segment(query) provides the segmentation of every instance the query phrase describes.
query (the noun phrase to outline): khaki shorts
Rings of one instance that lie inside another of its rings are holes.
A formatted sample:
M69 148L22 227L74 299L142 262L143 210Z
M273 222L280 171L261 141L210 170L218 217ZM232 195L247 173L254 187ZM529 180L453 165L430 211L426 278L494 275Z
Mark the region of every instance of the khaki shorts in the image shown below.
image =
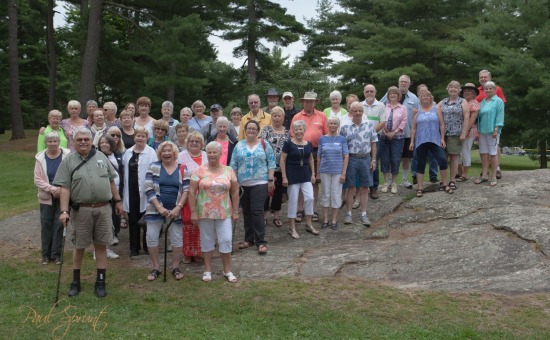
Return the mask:
M460 140L459 136L445 136L446 149L445 149L447 154L459 155L461 152L462 147L462 143Z
M99 245L104 245L109 246L112 242L113 230L112 213L111 204L104 205L106 206L96 208L86 207L82 207L77 211L72 210L71 217L71 222L73 229L73 243L76 249L82 249L87 247L92 243Z

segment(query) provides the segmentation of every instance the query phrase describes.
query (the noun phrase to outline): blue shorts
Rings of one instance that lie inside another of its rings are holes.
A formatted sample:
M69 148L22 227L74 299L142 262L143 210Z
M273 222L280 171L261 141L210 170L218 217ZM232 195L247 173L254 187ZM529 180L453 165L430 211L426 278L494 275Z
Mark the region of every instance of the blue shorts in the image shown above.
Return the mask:
M370 169L371 163L371 157L362 158L350 157L348 163L346 175L346 183L349 187L355 185L357 178L359 178L360 186L363 187L369 187L373 185L373 180L372 173Z

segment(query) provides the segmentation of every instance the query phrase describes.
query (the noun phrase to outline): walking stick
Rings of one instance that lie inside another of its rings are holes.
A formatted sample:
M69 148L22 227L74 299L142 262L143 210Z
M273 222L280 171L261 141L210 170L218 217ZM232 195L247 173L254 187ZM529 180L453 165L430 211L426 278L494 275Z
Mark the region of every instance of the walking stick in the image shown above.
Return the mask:
M164 271L163 282L166 282L166 277L167 257L167 241L168 229L172 223L174 219L173 218L163 224L166 226L160 229L165 231L164 232Z
M61 277L63 262L64 264L64 249L66 234L68 220L68 218L63 226L63 231L62 244L60 258L61 262L59 266L58 276L56 293L54 301L54 306L57 306L59 295Z

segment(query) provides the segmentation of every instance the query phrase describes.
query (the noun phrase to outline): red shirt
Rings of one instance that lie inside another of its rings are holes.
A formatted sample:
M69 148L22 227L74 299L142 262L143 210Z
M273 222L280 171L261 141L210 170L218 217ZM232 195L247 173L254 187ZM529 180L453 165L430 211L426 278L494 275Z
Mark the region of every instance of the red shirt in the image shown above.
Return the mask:
M478 89L480 94L476 97L476 102L477 100L480 104L482 100L486 98L486 96L485 94L482 86L479 86ZM504 103L506 103L506 99L502 90L499 86L496 86L496 95L503 100Z
M296 114L292 120L291 127L294 122L299 120L303 120L306 124L306 130L303 139L311 143L316 150L319 143L320 137L328 133L327 116L322 112L314 109L314 113L310 116L306 114L303 110ZM292 128L290 132L293 137L294 134Z

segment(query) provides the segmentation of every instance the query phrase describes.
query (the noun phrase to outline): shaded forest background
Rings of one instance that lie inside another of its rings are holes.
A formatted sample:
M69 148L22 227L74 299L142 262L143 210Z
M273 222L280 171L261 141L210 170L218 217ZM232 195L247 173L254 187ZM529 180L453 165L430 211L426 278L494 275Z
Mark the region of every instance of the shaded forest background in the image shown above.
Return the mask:
M71 99L117 102L118 108L144 94L153 100L152 116L160 117L160 104L165 100L174 101L176 111L200 98L207 104L219 103L227 110L236 105L246 108L246 95L252 93L265 94L270 87L300 95L313 88L321 97L320 109L329 106L328 94L336 88L345 95L356 92L362 99L362 87L373 82L381 97L389 86L395 85L400 74L409 74L415 84L426 83L439 101L446 96L446 84L453 80L477 83L479 69L490 69L495 82L502 87L508 100L502 145L519 145L540 150L542 164L546 164L546 145L550 135L550 0L464 0L459 2L442 0L317 0L314 18L302 23L274 0L164 0L73 0L64 2L67 8L66 25L53 29L54 0L3 0L0 9L0 66L0 100L7 104L0 108L0 130L12 129L14 138L24 138L24 128L36 128L47 123L47 112L54 107L66 113L66 103ZM218 60L216 48L207 39L212 35L239 43L233 54L246 58L246 63L235 67ZM282 48L302 38L307 48L294 61L283 55ZM334 61L332 52L339 52L346 60Z

